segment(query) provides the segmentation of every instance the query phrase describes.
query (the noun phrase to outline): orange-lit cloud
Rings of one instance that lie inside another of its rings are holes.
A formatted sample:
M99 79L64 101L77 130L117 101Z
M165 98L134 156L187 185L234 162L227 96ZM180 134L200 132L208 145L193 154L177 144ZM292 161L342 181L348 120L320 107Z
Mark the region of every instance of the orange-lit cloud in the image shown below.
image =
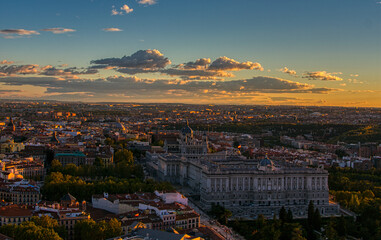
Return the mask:
M264 70L260 63L254 63L249 61L241 63L233 59L223 56L224 57L219 57L219 58L212 62L208 69L211 70L216 70L233 71L237 71L247 69L251 70L253 69L262 71Z
M128 14L134 11L133 10L133 9L128 6L129 5L124 4L120 9L120 11L119 11L114 7L116 6L112 6L111 16L112 15L121 15Z
M104 28L103 31L110 32L117 32L124 31L122 29L111 27L113 28Z
M324 88L316 88L312 85L292 81L278 78L268 77L254 77L250 79L227 81L193 81L144 79L133 76L132 77L112 76L112 77L93 79L70 78L64 79L59 79L55 77L16 77L0 78L0 82L10 86L15 86L30 85L40 87L46 87L48 93L66 93L83 92L109 94L117 94L121 93L134 94L142 94L149 91L151 97L155 97L155 95L160 95L162 91L177 90L188 92L188 94L198 93L199 94L215 92L216 91L220 93L234 95L242 95L262 93L307 93L322 94L337 91L340 89Z
M55 34L61 34L70 32L74 32L77 30L65 28L55 27L57 28L49 28L43 29L40 31L51 32Z
M22 36L27 35L39 35L40 33L36 31L32 30L18 29L2 29L4 30L0 30L0 34L9 35L18 35Z
M156 0L139 0L138 3L144 5L151 5L156 4Z
M33 74L35 75L56 76L76 78L75 74L76 75L80 75L93 74L98 73L98 69L88 69L90 68L83 69L79 69L75 67L62 69L54 67L50 65L48 65L40 67L39 65L35 64L29 64L25 65L16 65L4 66L0 66L0 76L4 76L25 75L29 75Z
M296 71L294 70L288 69L287 67L283 67L285 68L280 69L281 72L286 73L290 75L296 75Z
M14 61L2 60L1 62L0 60L0 64L9 65L14 63Z
M325 71L316 71L314 72L308 72L304 74L304 78L307 78L311 80L317 80L334 81L342 81L343 79L337 76L334 75L337 74L342 74L340 73L329 73Z
M34 64L29 64L27 65L19 65L1 66L0 69L0 76L4 76L17 74L21 74L25 75L26 74L35 74L39 73L40 70L38 65Z

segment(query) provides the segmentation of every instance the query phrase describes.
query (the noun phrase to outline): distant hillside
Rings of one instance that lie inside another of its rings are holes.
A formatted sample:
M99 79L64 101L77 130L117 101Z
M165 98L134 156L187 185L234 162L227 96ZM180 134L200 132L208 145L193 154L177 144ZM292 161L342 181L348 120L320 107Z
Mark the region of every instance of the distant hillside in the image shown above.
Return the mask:
M374 126L366 126L360 127L357 129L348 131L338 136L334 137L329 140L330 143L335 143L338 141L340 141L348 143L354 143L363 142L361 143L368 142L376 142L381 143L381 126L377 125L372 125Z

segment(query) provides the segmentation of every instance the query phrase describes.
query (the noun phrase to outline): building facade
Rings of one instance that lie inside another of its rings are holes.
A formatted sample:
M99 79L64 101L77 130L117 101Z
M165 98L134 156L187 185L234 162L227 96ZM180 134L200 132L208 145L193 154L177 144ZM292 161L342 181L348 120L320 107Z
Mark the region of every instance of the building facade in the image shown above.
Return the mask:
M84 165L86 162L86 155L82 152L73 152L69 153L56 153L54 157L56 159L63 165L61 166L65 166L68 164L74 164L77 166Z
M228 154L224 152L209 154L204 151L196 151L189 155L182 153L180 154L158 154L150 159L156 163L149 165L156 166L158 179L190 187L194 194L199 194L201 204L206 209L210 209L213 204L217 204L237 212L241 211L252 217L262 214L269 217L278 213L282 206L291 210L296 217L303 217L307 215L308 204L311 200L323 216L336 215L339 209L337 205L329 203L328 172L322 168L310 168L275 164L268 157L258 160L248 159L238 154ZM183 129L180 135L180 149L189 149L198 148L198 144L192 145L193 132L189 129ZM205 142L208 142L205 135Z

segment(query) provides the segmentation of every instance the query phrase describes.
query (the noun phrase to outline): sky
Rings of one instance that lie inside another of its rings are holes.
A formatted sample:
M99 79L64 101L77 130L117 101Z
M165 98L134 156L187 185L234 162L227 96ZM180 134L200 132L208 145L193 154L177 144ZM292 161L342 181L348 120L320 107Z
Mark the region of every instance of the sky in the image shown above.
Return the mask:
M62 1L40 0L1 0L0 5L0 99L28 99L96 102L134 102L211 104L296 105L364 107L381 107L381 0L294 0L290 1L278 0L269 1L265 0L68 0Z

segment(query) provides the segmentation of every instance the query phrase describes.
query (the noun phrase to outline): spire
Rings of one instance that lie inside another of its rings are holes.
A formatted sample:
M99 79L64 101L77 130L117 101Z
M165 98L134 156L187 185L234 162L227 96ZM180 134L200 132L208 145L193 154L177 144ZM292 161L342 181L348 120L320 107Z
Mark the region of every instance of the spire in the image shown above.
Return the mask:
M56 130L55 132L54 130L53 135L51 139L51 142L58 143L59 143L59 141L57 137Z
M10 132L14 132L15 131L15 127L12 117L10 117L10 120L7 126L7 131Z

